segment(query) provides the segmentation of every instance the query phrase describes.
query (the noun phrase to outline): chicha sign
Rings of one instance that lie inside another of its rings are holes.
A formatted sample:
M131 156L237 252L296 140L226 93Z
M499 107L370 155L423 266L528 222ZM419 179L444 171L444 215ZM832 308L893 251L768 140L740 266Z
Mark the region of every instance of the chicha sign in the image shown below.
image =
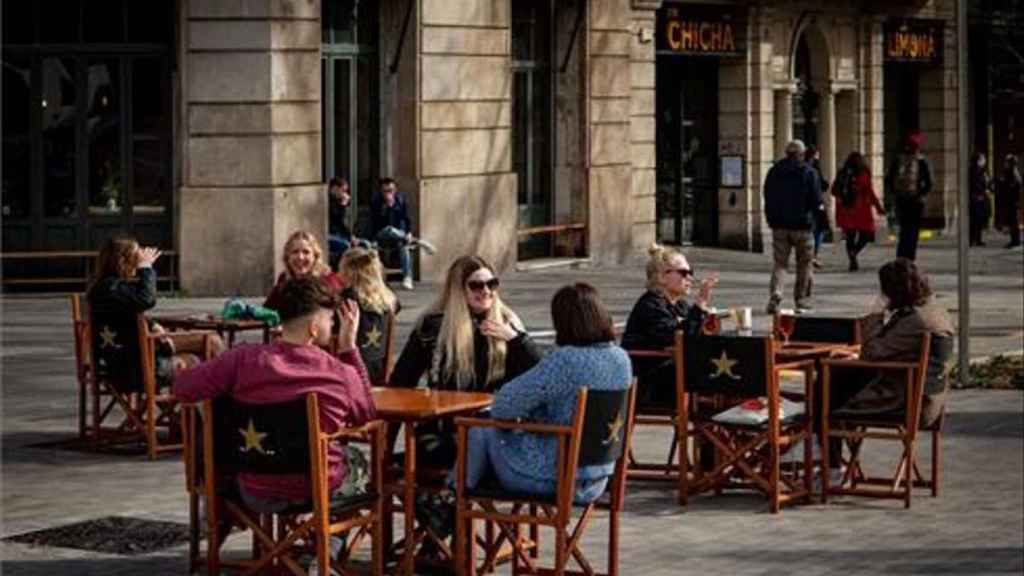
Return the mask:
M706 6L673 5L658 11L658 52L695 55L722 55L735 56L742 55L742 38L738 35L740 20L735 12L725 8Z
M894 62L910 62L934 64L942 63L943 22L938 20L900 19L888 21L885 26L884 35L884 51L886 60Z

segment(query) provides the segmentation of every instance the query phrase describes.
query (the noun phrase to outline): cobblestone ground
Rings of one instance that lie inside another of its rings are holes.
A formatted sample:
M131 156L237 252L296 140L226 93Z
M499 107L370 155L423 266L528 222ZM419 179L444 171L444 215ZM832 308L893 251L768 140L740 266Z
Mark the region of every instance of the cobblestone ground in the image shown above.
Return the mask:
M624 575L692 574L1021 574L1024 566L1024 397L1019 391L955 391L950 398L943 448L944 479L939 499L920 491L908 511L898 502L843 498L828 503L786 508L780 515L767 514L764 500L747 494L698 497L685 510L675 505L673 493L663 486L631 484L622 521L621 570ZM109 515L188 522L182 465L174 455L151 462L140 456L99 455L30 446L68 438L75 433L74 363L67 302L61 298L6 297L0 300L2 349L2 537ZM1021 351L1024 313L1021 251L984 250L972 252L972 356ZM187 572L185 547L134 557L93 554L75 550L0 543L0 571L10 575L113 574L172 575ZM554 270L507 274L503 281L507 298L534 331L550 330L548 297L560 284L580 279L600 287L617 319L624 320L644 281L641 265L611 269ZM698 273L714 269L723 277L717 299L719 306L752 305L756 315L766 300L768 257L696 248L689 253ZM892 252L891 246L872 247L862 259L863 273L847 274L838 254L826 248L826 269L815 279L819 310L861 310L873 296L877 280L872 270ZM947 240L924 245L919 261L932 273L939 300L956 309L955 254ZM433 286L421 286L416 292L400 294L407 310L401 315L399 344L433 293ZM603 565L607 524L601 515L588 529L583 548L598 565ZM660 457L667 448L667 438L660 432L640 430L634 444L642 456ZM159 310L214 311L222 300L163 298ZM896 452L878 445L870 452L869 465L888 467L894 463ZM228 547L241 550L245 540L235 536ZM928 440L919 443L918 454L927 454ZM763 327L768 319L760 313L755 324Z

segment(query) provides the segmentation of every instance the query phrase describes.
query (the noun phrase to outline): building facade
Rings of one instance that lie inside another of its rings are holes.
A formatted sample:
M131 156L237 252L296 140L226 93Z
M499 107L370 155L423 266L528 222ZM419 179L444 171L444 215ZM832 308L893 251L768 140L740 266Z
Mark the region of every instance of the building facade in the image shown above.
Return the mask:
M281 268L281 244L295 228L326 233L326 180L335 175L350 179L356 201L356 230L368 221L369 200L380 177L392 176L409 200L416 232L439 246L437 255L418 257L419 276L436 280L456 255L476 251L502 269L532 261L589 259L604 264L624 262L656 241L757 250L764 248L760 186L788 139L799 136L821 148L824 176L830 180L850 150L865 152L880 192L884 169L905 130L920 129L937 177L926 214L933 227L948 227L956 213L957 82L955 0L868 2L682 2L654 0L165 0L144 11L132 2L55 1L4 4L4 250L86 250L120 229L177 252L182 288L193 294L262 294Z

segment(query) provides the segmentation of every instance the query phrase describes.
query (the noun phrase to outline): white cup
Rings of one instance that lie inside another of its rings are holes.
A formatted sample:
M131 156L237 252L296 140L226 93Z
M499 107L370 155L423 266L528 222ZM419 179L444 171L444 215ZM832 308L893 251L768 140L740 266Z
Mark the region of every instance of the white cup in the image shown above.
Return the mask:
M752 331L752 308L748 307L743 307L738 309L737 320L737 328L740 333L748 333Z

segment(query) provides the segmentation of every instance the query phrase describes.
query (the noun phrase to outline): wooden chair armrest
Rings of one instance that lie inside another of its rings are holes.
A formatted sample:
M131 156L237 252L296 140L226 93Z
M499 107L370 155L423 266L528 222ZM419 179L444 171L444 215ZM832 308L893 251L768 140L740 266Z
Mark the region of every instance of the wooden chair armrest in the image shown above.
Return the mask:
M815 362L813 359L802 360L780 363L775 364L774 367L776 371L789 370L794 370L803 369L810 366L813 366Z
M154 340L168 339L172 341L185 338L191 337L213 335L217 335L216 331L210 330L191 330L189 331L170 331L162 333L151 333L147 335L148 339Z
M645 358L643 357L672 358L673 356L673 349L670 347L660 350L628 350L627 354L632 357Z
M867 368L881 370L898 370L917 369L919 365L915 362L885 361L872 361L857 359L848 359L837 358L833 359L823 359L822 363L825 368L834 367Z
M455 422L456 426L469 428L474 427L487 427L505 430L528 432L542 434L563 435L570 436L572 429L568 426L538 423L534 422L466 417L456 417Z
M353 440L365 440L375 435L383 434L384 430L385 424L382 420L374 420L357 427L344 428L333 433L323 435L328 440L333 440L341 438Z

